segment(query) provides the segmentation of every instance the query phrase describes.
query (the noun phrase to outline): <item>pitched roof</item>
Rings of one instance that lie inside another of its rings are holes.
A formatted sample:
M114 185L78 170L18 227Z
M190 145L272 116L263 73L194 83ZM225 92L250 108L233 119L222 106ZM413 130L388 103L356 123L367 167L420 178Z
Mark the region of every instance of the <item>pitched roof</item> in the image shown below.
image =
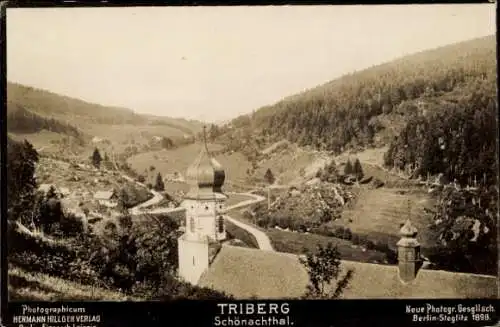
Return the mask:
M241 299L254 297L270 299L277 298L296 298L302 295L308 283L308 277L307 273L300 263L297 255L224 245L211 266L201 277L199 285L209 287L231 294ZM344 291L343 298L497 298L497 279L491 276L457 273L442 271L421 269L418 273L416 279L408 283L404 283L400 280L397 266L375 264L347 261L342 261L343 270L354 269L354 274L348 288Z
M103 200L108 200L112 198L115 193L114 191L97 191L94 195L94 199Z
M52 187L56 190L57 190L56 186L52 184L40 184L38 188L38 190L46 193L50 190L51 186Z
M308 276L306 271L302 268L295 255L226 245L224 245L210 267L202 276L199 285L209 287L232 294L238 298L249 298L253 296L260 298L268 298L301 297L308 280Z

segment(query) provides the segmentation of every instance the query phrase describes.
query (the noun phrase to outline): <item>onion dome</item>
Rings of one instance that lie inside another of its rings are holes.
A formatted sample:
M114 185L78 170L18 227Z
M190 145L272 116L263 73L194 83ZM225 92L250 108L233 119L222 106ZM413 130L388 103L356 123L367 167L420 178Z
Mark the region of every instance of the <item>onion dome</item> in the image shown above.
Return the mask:
M220 192L225 179L225 172L221 164L212 157L208 149L205 138L205 143L200 152L200 153L193 163L189 166L186 172L186 178L191 187L191 192L189 193L203 191L203 193Z
M222 187L224 183L225 179L225 172L221 164L214 159L213 157L211 160L212 166L214 169L214 180L213 191L216 192L222 193Z

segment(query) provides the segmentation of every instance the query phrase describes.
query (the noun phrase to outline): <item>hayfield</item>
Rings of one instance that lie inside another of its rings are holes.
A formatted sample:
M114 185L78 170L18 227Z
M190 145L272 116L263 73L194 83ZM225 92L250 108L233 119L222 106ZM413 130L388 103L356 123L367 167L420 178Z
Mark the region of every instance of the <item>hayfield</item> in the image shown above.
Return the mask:
M254 221L243 214L244 210L233 210L228 214L233 218L248 224L264 232L269 238L274 249L279 252L302 254L306 251L315 251L318 245L326 246L329 243L337 244L342 259L362 262L385 263L386 259L386 254L375 250L367 249L363 249L363 247L356 245L349 241L334 237L325 236L311 233L306 233L294 232L272 228L266 229L256 226Z
M235 205L239 203L244 201L253 200L254 198L250 196L244 194L230 193L228 195L227 193L228 198L226 201L226 206L230 206Z
M276 229L269 229L265 231L269 237L273 246L276 251L297 254L303 254L306 252L312 252L316 251L318 245L326 246L330 242L337 246L339 252L342 259L345 260L375 263L384 263L386 259L385 254L374 250L363 249L362 247L354 245L349 241L333 237L329 237L315 234L294 232L287 231Z
M410 217L412 222L419 231L418 237L423 246L432 245L436 237L430 234L428 226L432 223L432 218L424 212L424 208L432 208L433 200L425 193L418 191L413 191L401 189L394 189L378 188L380 189L368 190L361 189L353 207L345 210L340 221L333 222L333 225L342 225L351 229L351 232L368 235L371 240L378 240L393 247L399 238L399 230L402 224Z
M46 274L30 272L18 267L10 266L8 272L9 296L10 300L53 301L85 301L92 300L97 301L101 300L114 301L141 300L139 299L130 297L118 292L76 283L68 280L51 276Z
M165 187L165 191L168 193L175 192L186 192L189 190L190 186L188 183L184 182L166 182L164 183Z
M140 174L146 174L152 165L155 169L154 172L155 176L159 171L164 176L168 174L172 174L176 172L184 176L188 167L192 164L199 154L202 148L202 144L191 144L176 149L147 152L135 155L129 158L128 162L135 171ZM230 154L221 154L215 156L216 160L224 167L226 175L226 179L225 183L226 189L231 185L238 184L246 184L246 173L248 168L250 168L250 164L246 158L240 153L234 153ZM215 144L209 144L209 150L213 152L221 150L222 146Z
M8 133L9 137L16 141L22 141L26 140L33 145L33 146L39 153L44 154L61 154L61 148L60 143L68 140L68 136L64 134L57 133L46 130L43 130L37 133ZM74 151L83 151L83 147L78 146L74 143L73 148ZM71 138L73 141L74 139L72 136Z
M83 132L94 137L94 136L111 142L117 153L123 152L126 147L135 145L140 146L149 143L156 136L160 137L181 138L186 134L181 130L170 126L150 125L144 125L122 124L117 125L101 124L85 124L79 127Z
M340 162L345 162L348 158L352 157L356 157L360 160L362 164L369 164L377 166L382 166L384 162L384 155L388 148L387 146L377 148L368 148L361 151L356 152L352 151L347 151L339 155L335 159Z

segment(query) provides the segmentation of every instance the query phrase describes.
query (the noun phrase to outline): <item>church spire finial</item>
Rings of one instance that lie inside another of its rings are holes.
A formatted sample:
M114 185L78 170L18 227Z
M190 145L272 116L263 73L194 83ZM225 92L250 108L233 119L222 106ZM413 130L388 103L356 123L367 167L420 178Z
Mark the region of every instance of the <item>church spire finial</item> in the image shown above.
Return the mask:
M206 130L207 126L205 124L203 127L203 141L205 149L208 155L209 152L208 150L207 139Z

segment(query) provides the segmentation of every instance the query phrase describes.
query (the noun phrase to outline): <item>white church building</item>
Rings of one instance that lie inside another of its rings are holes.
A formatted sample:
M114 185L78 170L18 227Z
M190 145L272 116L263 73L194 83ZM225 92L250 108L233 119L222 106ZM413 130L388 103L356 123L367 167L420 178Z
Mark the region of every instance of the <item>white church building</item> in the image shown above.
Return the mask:
M186 173L186 179L190 184L190 190L185 196L182 206L185 214L185 232L178 240L179 276L189 283L227 293L238 299L258 298L263 299L289 299L303 296L309 282L309 275L300 262L298 255L222 244L226 237L224 220L226 196L222 191L225 178L225 173L222 167L209 152L205 141L200 153ZM498 284L496 276L491 276L426 269L422 266L419 243L417 239L417 230L408 219L399 232L401 237L397 245L398 265L389 265L342 260L342 275L349 270L353 270L353 276L342 297L349 298L498 298Z
M185 196L181 206L185 208L185 232L178 240L179 276L192 284L197 284L201 276L207 269L220 248L220 242L226 239L226 234L223 214L227 197L221 190L225 179L225 173L222 167L211 155L205 141L200 153L196 159L187 170L186 179L190 186L190 190Z

